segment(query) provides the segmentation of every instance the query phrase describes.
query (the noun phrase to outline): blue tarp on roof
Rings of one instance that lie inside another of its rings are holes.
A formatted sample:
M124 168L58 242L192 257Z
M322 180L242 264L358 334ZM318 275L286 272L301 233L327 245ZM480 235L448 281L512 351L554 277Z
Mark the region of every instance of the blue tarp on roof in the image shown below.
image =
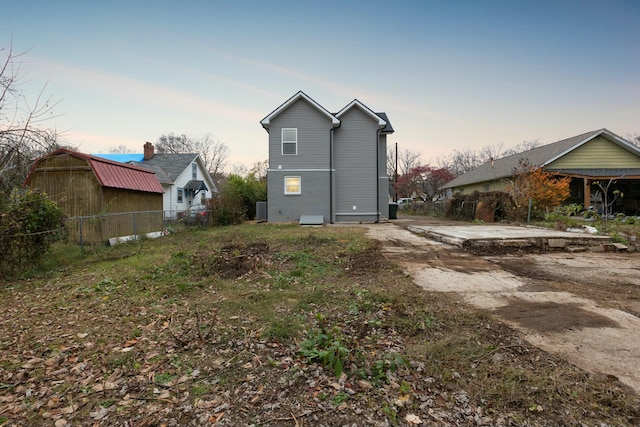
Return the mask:
M128 153L123 154L121 153L117 154L109 153L107 154L92 154L92 156L98 157L106 159L113 161L124 163L133 162L142 162L144 158L144 154Z

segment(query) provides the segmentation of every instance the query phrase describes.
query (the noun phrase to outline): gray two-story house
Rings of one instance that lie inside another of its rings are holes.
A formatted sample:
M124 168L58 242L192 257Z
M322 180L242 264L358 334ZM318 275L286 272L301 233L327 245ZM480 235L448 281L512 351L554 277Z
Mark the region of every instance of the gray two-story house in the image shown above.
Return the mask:
M306 218L312 223L357 222L376 222L389 216L389 185L386 169L387 135L394 132L385 113L376 113L356 99L336 113L331 113L300 90L263 119L261 123L269 135L269 154L267 216L268 222L305 222Z

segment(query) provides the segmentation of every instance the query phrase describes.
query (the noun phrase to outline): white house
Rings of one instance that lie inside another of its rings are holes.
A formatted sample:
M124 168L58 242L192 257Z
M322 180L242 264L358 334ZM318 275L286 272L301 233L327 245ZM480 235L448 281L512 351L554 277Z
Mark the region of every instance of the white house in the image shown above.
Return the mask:
M119 162L133 164L154 171L164 190L163 207L165 219L175 219L178 213L183 212L193 206L203 205L206 199L212 198L218 191L199 154L195 153L182 153L178 154L156 153L153 144L146 141L143 154L94 154L94 156L105 158Z

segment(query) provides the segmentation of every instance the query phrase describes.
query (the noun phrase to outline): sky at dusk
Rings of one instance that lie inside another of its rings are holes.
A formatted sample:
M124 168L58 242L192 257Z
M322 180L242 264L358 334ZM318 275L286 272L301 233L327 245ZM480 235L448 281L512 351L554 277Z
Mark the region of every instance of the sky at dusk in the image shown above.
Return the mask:
M533 139L545 144L604 127L621 136L640 132L640 0L470 1L329 1L68 1L0 1L0 46L26 55L21 57L21 86L28 99L35 99L46 84L45 95L61 102L55 107L56 116L45 124L63 133L61 141L87 153L107 152L120 144L141 153L143 144L167 133L201 136L208 133L230 148L230 165L248 165L267 159L267 134L258 122L300 89L333 113L357 99L377 112L386 112L396 131L387 142L421 154L424 162L434 164L454 152L502 144L505 149Z

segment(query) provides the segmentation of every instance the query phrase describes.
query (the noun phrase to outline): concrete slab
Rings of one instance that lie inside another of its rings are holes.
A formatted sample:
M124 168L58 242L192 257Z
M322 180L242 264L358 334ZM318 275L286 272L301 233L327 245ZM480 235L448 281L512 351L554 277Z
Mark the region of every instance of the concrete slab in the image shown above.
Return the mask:
M564 249L568 247L582 247L597 246L610 243L610 237L595 235L584 232L565 231L533 227L528 227L497 225L409 225L407 229L416 234L432 239L457 246L468 248L496 247L513 248L537 248L547 250L553 250Z
M324 223L324 219L323 215L301 215L300 217L299 224L302 225L323 225Z

